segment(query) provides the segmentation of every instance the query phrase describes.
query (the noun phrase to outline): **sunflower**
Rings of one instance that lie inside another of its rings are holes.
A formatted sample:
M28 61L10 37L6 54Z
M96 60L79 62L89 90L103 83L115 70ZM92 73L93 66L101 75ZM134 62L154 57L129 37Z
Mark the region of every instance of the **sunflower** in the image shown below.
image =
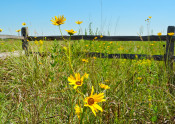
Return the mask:
M91 94L90 96L85 98L84 101L86 104L83 106L87 106L90 107L95 116L96 116L96 111L97 113L99 109L101 112L103 112L103 109L96 103L102 102L107 100L103 99L104 97L104 93L99 93L98 95L96 94L93 95L94 89L92 85L92 89Z
M20 32L22 30L20 29L18 30L16 30L16 32Z
M75 23L80 25L83 21L76 21Z
M4 31L2 30L4 29L0 29L0 32Z
M87 77L89 76L86 72L81 78L79 73L75 73L75 79L71 74L69 78L68 76L68 80L70 83L68 84L72 85L76 85L74 87L75 90L78 86L82 86L84 78L89 78Z
M66 17L65 19L64 15L60 16L57 16L59 17L55 16L55 20L53 17L52 20L49 20L53 22L51 23L54 25L60 25L64 24L65 20L66 22Z
M109 89L111 88L107 85L101 83L99 84L101 88L105 89Z
M88 63L88 60L84 59L82 59L82 62Z
M75 110L76 115L77 113L78 118L80 118L80 114L82 111L81 107L77 106L79 105L77 103L74 108Z
M78 31L74 31L73 29L69 30L66 30L70 36L71 35L72 35L76 33Z
M172 32L168 33L169 36L173 36L174 34L174 32Z
M159 36L161 36L163 34L160 32L156 34Z
M25 22L21 24L24 26L27 24Z

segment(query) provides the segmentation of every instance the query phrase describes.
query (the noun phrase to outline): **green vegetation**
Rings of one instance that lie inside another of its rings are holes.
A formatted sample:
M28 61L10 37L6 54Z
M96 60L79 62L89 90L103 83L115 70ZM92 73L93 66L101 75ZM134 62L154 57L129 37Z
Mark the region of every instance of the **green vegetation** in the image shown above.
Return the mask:
M0 123L74 123L76 124L80 122L75 112L74 108L76 104L86 109L83 120L84 124L97 123L143 123L165 123L163 122L173 123L173 119L175 111L175 97L169 92L169 88L174 86L169 86L169 78L164 62L159 62L151 60L137 60L115 59L105 59L92 57L90 58L83 55L79 56L75 53L88 51L92 52L115 53L126 53L156 55L163 55L165 50L163 46L166 42L144 42L132 41L124 42L116 41L112 42L102 41L98 39L94 41L86 41L82 40L78 41L71 41L71 63L74 71L81 74L81 76L85 73L89 74L89 78L84 81L83 86L76 88L80 90L87 96L91 93L92 86L94 86L94 93L104 93L106 101L99 104L103 109L103 112L97 112L95 117L90 108L83 106L83 102L77 97L78 95L77 90L73 89L73 85L69 85L68 77L73 74L72 70L70 67L69 59L66 55L68 54L68 42L62 41L44 41L43 44L33 42L29 42L29 50L33 52L39 51L42 52L50 52L50 55L46 56L41 56L37 54L31 54L28 56L14 57L16 58L10 57L0 61ZM4 44L0 46L0 52L5 52L14 50L21 50L21 41L7 40L9 41L2 41ZM111 88L105 90L99 87L99 82L107 85ZM83 58L87 61L82 61Z

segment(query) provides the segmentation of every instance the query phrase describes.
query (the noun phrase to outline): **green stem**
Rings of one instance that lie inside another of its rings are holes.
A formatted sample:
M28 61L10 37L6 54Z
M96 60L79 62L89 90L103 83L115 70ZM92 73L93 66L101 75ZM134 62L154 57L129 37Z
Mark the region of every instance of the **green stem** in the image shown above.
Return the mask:
M70 34L69 41L69 54L68 59L69 57L69 65L72 70L72 71L75 75L75 72L74 72L71 60L71 47L70 43L71 39L71 35Z
M82 119L83 121L84 114L86 110L86 106L85 108L84 106L82 116L81 117L80 124L82 124Z
M63 40L66 41L63 36L62 33L60 26L59 24L59 29Z

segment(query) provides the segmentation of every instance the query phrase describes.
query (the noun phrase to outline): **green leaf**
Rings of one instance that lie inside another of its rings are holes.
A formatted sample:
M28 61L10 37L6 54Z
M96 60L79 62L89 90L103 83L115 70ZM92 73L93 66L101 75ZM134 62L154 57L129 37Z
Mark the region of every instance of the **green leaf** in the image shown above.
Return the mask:
M152 122L155 122L157 120L157 116L153 116L151 119Z

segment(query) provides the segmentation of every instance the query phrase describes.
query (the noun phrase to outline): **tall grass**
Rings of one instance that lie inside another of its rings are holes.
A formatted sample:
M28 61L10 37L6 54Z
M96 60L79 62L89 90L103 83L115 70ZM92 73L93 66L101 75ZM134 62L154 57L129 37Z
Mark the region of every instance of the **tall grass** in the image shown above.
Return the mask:
M137 42L132 41L124 42L116 41L118 42L112 42L100 41L100 39L97 41L87 41L83 40L79 41L71 41L71 58L74 71L83 75L85 72L89 74L89 78L83 82L83 86L78 88L86 95L90 94L93 85L96 93L104 92L105 96L106 102L100 103L104 111L102 112L98 112L96 117L88 107L84 114L83 123L87 124L92 123L139 123L174 123L175 111L175 98L169 91L169 77L164 62L159 62L152 60L135 60L99 58L94 57L90 58L83 55L77 55L77 52L83 52L88 51L92 52L115 53L131 53L157 55L164 55L164 49L162 46L166 43L162 42ZM17 58L10 57L4 60L0 60L0 123L74 123L76 124L80 122L74 110L74 105L80 102L77 98L77 93L68 82L68 78L72 73L66 53L67 42L63 41L44 41L42 49L32 41L29 47L32 52L35 52L40 50L46 52L50 52L50 55L46 56L41 56L37 54L31 54L28 56L21 56ZM9 51L20 42L7 41L3 43L7 47L1 47L1 52L5 51L10 47ZM100 88L99 83L103 83L111 87L110 89L104 90ZM82 59L88 60L88 62L83 62ZM171 87L174 88L173 84Z

